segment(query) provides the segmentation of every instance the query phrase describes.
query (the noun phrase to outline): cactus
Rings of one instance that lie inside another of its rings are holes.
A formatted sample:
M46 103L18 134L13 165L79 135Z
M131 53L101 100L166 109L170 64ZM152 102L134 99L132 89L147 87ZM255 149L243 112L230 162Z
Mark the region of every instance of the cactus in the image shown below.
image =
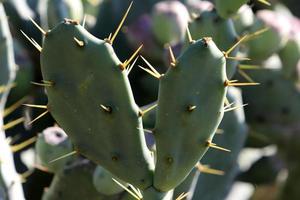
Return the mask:
M224 83L226 79L226 73L225 69L226 61L222 53L210 38L205 38L195 42L189 46L177 60L174 67L170 68L166 74L160 78L160 83L157 114L154 132L156 142L157 154L157 161L154 176L154 186L161 191L167 191L175 187L181 183L197 162L204 154L208 148L212 138L223 116L223 107L226 90ZM171 97L177 100L171 104L169 102Z
M289 22L288 18L281 14L273 11L267 10L261 10L256 14L256 18L254 23L248 31L253 32L260 30L264 28L269 28L265 33L260 35L255 38L248 41L247 45L249 49L249 57L259 63L265 60L273 54L279 50L286 44L287 40L287 36L291 29L291 25Z
M58 161L52 162L56 159L69 153L73 150L71 142L68 139L66 134L61 128L57 127L50 127L46 129L39 135L39 136L35 145L36 147L36 151L39 159L42 166L47 168L50 172L55 172L55 173L61 170L67 162L69 162L74 158L69 156L67 158L56 160Z
M16 71L17 69L14 60L14 56L13 51L11 34L9 28L8 24L7 17L2 4L0 4L1 13L0 17L1 21L0 32L0 40L1 44L0 48L1 62L1 74L0 79L1 83L0 84L1 88L0 99L1 112L2 114L4 108L9 89L11 88L11 85L16 75Z
M297 66L300 65L300 33L299 35L300 20L296 18L292 18L290 23L294 26L290 33L288 37L288 40L286 44L278 53L279 56L282 62L283 70L284 75L288 78L294 79L295 81L299 80L299 75L300 75L298 71L299 70Z
M214 8L214 4L212 2L203 0L188 0L185 2L191 16L193 17L197 17L201 15L204 11L212 11Z
M1 191L0 195L4 195L0 199L20 200L24 199L23 191L21 183L20 178L15 169L14 163L13 156L11 149L6 138L5 133L3 129L3 114L5 105L9 90L12 86L14 78L15 78L17 69L14 60L12 41L9 28L7 19L2 3L0 3L0 71L0 108L0 144L1 148L0 157L0 178L1 176L0 191Z
M143 118L143 127L146 128L144 129L149 131L144 131L147 146L149 150L155 153L156 149L155 144L155 139L153 134L151 130L153 129L155 125L156 109L155 107L154 109L150 110ZM157 104L157 102L153 102L153 103L146 105L140 108L143 110L145 110L149 109Z
M156 39L162 44L169 44L173 45L183 41L184 40L188 22L189 18L189 14L188 11L184 5L178 1L162 1L154 5L152 12L153 28L153 32Z
M173 194L173 190L171 190L167 192L159 192L156 188L152 187L148 188L143 192L143 200L172 200Z
M220 145L230 148L231 152L229 155L225 154L221 154L217 152L209 150L204 156L201 162L224 172L223 176L214 176L210 174L200 173L197 185L194 194L193 199L196 200L201 199L208 200L221 199L225 199L229 192L233 183L235 178L239 171L239 167L237 163L237 158L244 144L247 134L247 127L245 123L245 118L243 108L239 108L239 109L226 113L225 114L222 122L219 128L223 131L222 135L216 135L213 140ZM243 105L241 91L238 89L233 87L228 89L227 97L230 102L235 102L235 105L239 107Z
M237 41L238 37L231 19L223 19L218 16L215 10L211 11L205 11L198 17L191 22L189 26L192 35L197 38L208 37L212 37L214 41L219 48L224 51L228 49ZM228 78L232 78L236 70L238 64L238 60L228 60L226 64L226 70ZM231 56L236 57L239 51L239 47L231 51Z
M142 200L172 200L173 194L173 190L166 193L162 192L159 192L152 187L149 187L146 192L143 193L143 195ZM138 199L129 194L125 194L122 198L121 196L121 200L133 200Z
M269 184L276 183L276 178L278 177L278 173L283 169L283 162L281 158L280 160L280 157L276 155L271 155L273 156L263 156L258 160L252 164L250 168L246 171L242 173L238 176L238 180L241 181L251 183L257 185L264 185ZM269 171L266 174L265 171Z
M93 174L93 183L97 191L100 193L108 196L117 194L123 192L124 190L123 188L116 184L113 179L117 180L120 183L125 186L127 186L127 183L126 183L114 176L108 171L99 165L98 165L95 170Z
M27 41L25 41L23 36L19 30L22 29L22 30L26 30L26 33L32 36L38 41L41 39L41 34L34 27L29 18L33 18L38 19L38 13L30 8L26 1L24 0L8 0L10 1L5 1L3 4L5 8L6 13L9 18L9 23L15 36L14 37L19 39L20 43L21 41L27 49L28 54L30 57L35 67L39 67L39 63L38 56L34 50L34 48L31 44L30 46Z
M281 196L297 194L290 185L297 184L298 175L296 149L290 146L297 146L299 140L296 136L299 110L298 101L299 55L297 29L290 26L292 16L275 5L274 11L256 11L257 7L244 5L247 0L217 0L208 2L197 0L166 1L160 0L135 1L127 19L128 9L119 26L117 24L123 12L129 4L128 0L83 1L83 5L95 5L87 19L95 22L93 27L78 24L82 19L82 1L58 0L22 1L23 5L33 5L25 11L33 18L38 19L40 13L43 28L51 29L46 31L38 26L39 22L33 23L41 32L37 34L27 23L30 18L18 15L21 9L16 9L18 0L5 2L14 30L23 29L28 40L40 51L41 73L39 68L34 71L32 83L39 86L40 92L45 92L48 98L48 105L38 105L26 104L30 107L46 109L43 113L30 123L39 123L34 128L26 125L26 132L43 133L39 135L35 150L38 154L41 163L54 178L49 188L43 195L43 200L66 199L150 200L193 199L224 199L232 185L235 177L239 170L236 161L245 139L246 128L243 110L228 106L228 100L237 102L237 107L242 106L240 92L235 89L230 89L227 95L227 86L256 85L255 81L262 82L261 86L254 89L243 88L243 93L247 103L253 107L247 107L246 111L250 126L250 132L267 138L267 144L276 144L290 174ZM5 184L5 172L0 172L0 197L7 198L7 188ZM158 79L148 76L132 67L136 64L141 65L142 59L149 68L140 67ZM284 66L280 66L279 59L268 64L263 63L268 57L277 52ZM222 177L204 174L215 170L204 167L206 164L219 170L219 174L225 173ZM246 72L249 64L265 65L261 70ZM50 115L41 122L37 120L49 112L61 128L53 127L53 119L49 120ZM34 65L38 64L37 53L29 50ZM246 79L252 83L236 83L233 77ZM225 151L232 151L230 154L209 150L210 147ZM224 135L215 135L218 128L224 129ZM77 5L79 17L74 16L72 11ZM271 26L264 36L260 34L267 26ZM247 63L239 64L242 60L249 60L241 55L251 58ZM11 85L7 83L0 84L7 90ZM130 52L138 47L133 56L128 59ZM283 101L288 97L291 99L290 105ZM37 2L44 10L36 10ZM36 97L28 97L33 102L37 102ZM139 52L144 55L133 60ZM6 133L15 135L16 129ZM115 27L119 27L115 33L110 33ZM153 103L143 107L138 107L149 102ZM65 17L72 18L59 23ZM156 71L149 62L158 67ZM237 67L241 76L235 74ZM272 19L281 21L277 25ZM19 30L14 35L18 39ZM272 102L267 95L272 95ZM215 142L225 147L216 146ZM242 48L237 47L243 42ZM190 24L187 30L188 19ZM193 41L192 36L198 39Z
M41 10L41 18L43 26L44 27L48 28L52 28L59 23L65 18L69 18L80 21L83 19L83 6L81 1L79 0L42 0L39 5L41 9L47 9L45 10Z
M179 185L174 189L174 197L178 197L183 194L187 194L186 199L191 200L194 195L199 176L200 173L198 169L195 167L189 174L185 180Z
M250 6L246 5L243 5L238 11L236 16L232 19L234 23L234 26L238 34L241 34L247 32L248 30L253 24L255 20L255 16Z
M299 129L295 128L293 131L289 130L289 132L285 131L285 133L292 134L289 138L288 135L285 139L285 146L282 148L280 153L285 155L284 156L287 164L287 168L289 172L287 179L282 187L281 193L280 195L280 199L298 199L300 195L300 193L295 184L299 184L300 168L299 169L300 164L299 159L297 152L299 152L299 145L300 141L299 134Z
M278 126L290 124L297 123L299 116L299 106L297 106L299 101L299 93L296 84L292 81L284 77L282 71L282 65L278 57L276 55L265 61L263 65L263 69L259 70L254 70L248 73L252 77L256 77L254 78L262 84L254 90L250 88L244 88L243 93L244 100L254 107L256 109L246 109L247 118L252 127L256 127L268 126L272 124L277 124ZM271 97L273 98L272 102L268 101L266 97ZM276 139L274 132L270 140ZM286 100L287 96L289 99L289 104L286 104ZM267 131L271 133L271 130Z
M47 87L48 101L48 107L51 113L58 122L69 135L76 148L81 153L104 167L123 180L132 184L142 189L149 187L152 183L152 177L153 161L147 148L145 142L139 108L135 104L127 76L122 64L114 53L112 46L107 42L96 38L90 34L81 26L72 21L67 20L59 25L46 34L43 45L43 50L41 54L41 63L43 76L44 80L53 81L52 87ZM65 58L57 62L56 56L62 56ZM126 143L121 143L118 141L126 141ZM75 42L74 38L81 41ZM87 60L90 64L86 65ZM102 148L106 149L105 153Z
M227 18L231 17L236 14L241 6L247 3L247 0L230 0L226 1L222 0L216 0L215 3L216 9L218 13L218 15L222 17L223 18Z
M294 189L294 185L299 183L299 159L297 154L299 145L299 128L298 124L300 119L299 112L300 112L299 107L300 96L299 89L296 83L293 79L287 79L284 74L285 72L278 56L273 56L264 63L262 69L258 71L254 71L249 74L257 80L261 82L262 86L257 88L255 92L249 89L243 91L243 96L246 101L256 109L248 109L246 113L247 118L252 130L266 138L271 142L278 145L280 155L285 159L289 175L282 189L280 199L297 199L299 196L299 191ZM272 101L267 98L265 97L272 97ZM287 97L289 104L286 103ZM253 96L255 93L256 97Z
M75 161L74 161L66 166L63 170L57 173L54 178L49 189L43 194L42 200L52 200L63 199L61 200L70 199L79 200L83 199L100 200L111 200L118 199L114 196L111 197L102 195L96 191L92 183L92 177L95 166L89 161L85 159L80 159Z

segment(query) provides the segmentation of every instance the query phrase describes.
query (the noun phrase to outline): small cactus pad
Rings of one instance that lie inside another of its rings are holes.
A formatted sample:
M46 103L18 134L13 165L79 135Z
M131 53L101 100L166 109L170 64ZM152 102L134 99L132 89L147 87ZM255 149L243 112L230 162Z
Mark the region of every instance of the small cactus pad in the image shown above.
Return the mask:
M219 15L224 18L228 18L236 14L238 14L237 13L239 9L242 5L247 3L248 0L225 0L227 1L221 0L216 0L215 3L216 9Z
M259 10L256 14L255 22L248 31L253 33L257 31L261 30L267 27L268 29L267 31L251 39L246 43L249 49L248 56L257 62L261 62L269 58L273 54L277 52L284 47L287 41L288 36L291 30L291 24L289 22L287 17L279 13L269 10Z
M114 196L106 196L99 193L97 191L93 186L92 180L93 172L96 166L89 161L85 159L78 159L69 164L62 170L56 174L49 188L43 193L42 200L73 200L80 200L84 199L95 200L115 200L118 199Z
M61 128L57 127L50 127L46 129L39 135L39 136L35 145L37 154L40 160L42 166L46 167L49 171L53 172L57 172L63 169L64 165L73 158L73 156L69 156L65 158L54 161L56 159L69 153L73 151L73 148L71 143L66 134ZM50 162L53 161L55 162Z
M181 2L177 1L161 1L154 5L152 12L153 28L153 32L156 38L160 43L164 44L168 43L169 44L176 44L184 40L189 18L189 14L187 9Z

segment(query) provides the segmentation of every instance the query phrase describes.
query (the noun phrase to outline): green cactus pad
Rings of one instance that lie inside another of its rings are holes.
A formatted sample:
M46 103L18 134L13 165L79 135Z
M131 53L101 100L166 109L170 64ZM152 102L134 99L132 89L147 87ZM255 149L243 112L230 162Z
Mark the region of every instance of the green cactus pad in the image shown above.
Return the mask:
M225 51L231 48L238 40L238 36L235 30L233 22L231 19L223 19L218 16L215 10L211 11L205 11L189 25L190 31L193 37L197 38L208 37L212 37L212 38L220 50ZM235 60L227 60L226 65L226 72L228 78L232 78L236 71L237 66L239 62ZM237 56L240 47L236 47L229 55L233 57Z
M73 148L71 143L64 131L61 128L57 127L50 127L46 129L39 135L39 136L35 145L37 154L41 163L42 166L46 167L50 171L55 173L63 169L64 165L75 157L69 156L65 158L58 160L54 162L50 162L73 151Z
M121 63L117 57L111 45L103 40L98 39L87 32L84 28L74 21L66 20L48 33L44 39L43 50L41 54L41 60L42 72L44 80L53 82L53 87L47 87L48 102L48 108L55 119L70 137L75 146L79 152L107 169L113 174L125 181L130 183L142 189L148 187L152 184L152 177L153 161L147 148L143 133L142 120L139 114L139 109L134 100L126 71L120 69Z
M237 13L239 9L242 5L247 3L249 1L247 0L225 0L227 1L221 0L216 0L215 3L216 9L219 15L220 16L224 18L228 18L233 16L233 15L237 14Z
M157 155L157 162L154 177L154 187L161 191L167 191L175 187L180 184L207 150L207 141L211 140L223 116L223 106L227 88L223 85L226 79L226 61L222 53L210 38L204 38L190 45L177 60L176 66L169 69L167 73L161 77L160 83L156 122L154 133L156 141Z
M298 86L292 81L285 78L280 70L274 69L263 69L258 71L254 70L249 73L250 77L255 77L255 80L261 83L261 86L256 88L255 90L250 88L245 88L243 91L243 96L245 100L254 108L246 110L247 118L252 125L261 126L266 128L270 125L274 124L287 126L289 124L297 124L299 121L300 106L299 108L300 95ZM272 97L272 101L271 101L266 97ZM287 98L289 103L287 105Z
M219 128L224 132L220 135L214 135L214 142L231 150L230 154L219 152L211 149L204 155L201 161L203 164L208 165L213 168L215 168L224 172L224 175L219 176L210 174L200 173L194 195L192 199L195 200L203 199L203 200L226 199L229 192L239 171L237 161L238 156L243 147L247 134L247 127L245 121L244 111L243 108L241 108L225 113L222 121ZM230 102L235 102L235 106L242 106L243 102L242 101L241 90L232 87L228 89L227 98Z
M81 200L85 199L92 200L118 200L117 196L106 196L99 193L96 190L93 186L92 178L95 167L90 161L86 160L77 160L67 165L63 170L56 174L49 188L43 195L42 200Z
M41 8L46 8L47 10L43 12L42 13L42 23L44 23L46 27L52 28L59 23L65 18L69 18L78 20L82 20L83 16L83 6L81 1L79 0L44 0L42 1L43 7Z
M261 62L267 59L282 48L284 47L288 39L288 35L291 29L291 25L288 20L288 18L280 14L273 11L267 10L261 10L256 13L255 23L250 27L249 32L252 33L268 28L267 31L255 37L250 39L246 44L249 49L248 55L252 60L253 63Z
M278 53L282 62L283 66L283 70L282 68L284 74L287 78L291 78L295 80L295 81L299 81L299 69L298 64L300 67L300 34L298 33L294 36L289 38L288 42L287 43Z
M161 1L154 5L152 11L153 29L153 33L157 40L162 44L171 44L173 45L183 41L185 36L189 18L189 14L187 9L181 2L177 1Z

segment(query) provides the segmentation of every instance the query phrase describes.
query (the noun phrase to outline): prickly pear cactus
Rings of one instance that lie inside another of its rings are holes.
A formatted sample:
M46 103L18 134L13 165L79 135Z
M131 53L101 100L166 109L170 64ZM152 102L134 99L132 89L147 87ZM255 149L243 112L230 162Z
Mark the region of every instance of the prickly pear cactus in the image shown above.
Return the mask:
M205 11L201 13L202 14L189 24L190 31L193 36L197 38L208 37L212 37L214 41L220 50L225 51L230 48L233 44L237 42L238 38L232 19L223 19L219 17L215 10L210 11ZM226 63L226 70L228 78L232 78L235 73L238 64L238 60L228 60ZM232 51L230 55L234 57L238 54L239 50L239 46Z
M282 71L282 65L277 55L275 55L262 64L263 69L259 70L254 70L248 73L251 77L255 77L257 81L259 81L262 85L254 89L248 88L244 88L243 96L246 102L249 102L249 104L256 108L254 109L246 109L246 113L249 121L253 128L264 127L270 130L266 132L272 132L269 126L285 126L288 124L297 124L299 117L300 107L295 105L298 105L299 100L300 96L298 87L294 81L285 78ZM271 102L265 98L270 96L274 98ZM289 104L286 104L286 100L287 96L289 99ZM259 95L257 96L261 98L255 98L254 94ZM273 140L277 134L273 133Z
M103 195L97 192L92 183L92 177L95 166L89 161L85 159L79 159L73 162L66 165L64 169L56 174L49 188L43 195L42 200L56 200L60 199L63 200L70 199L79 200L83 199L100 200L113 200L117 197L111 197Z
M73 148L71 143L66 134L61 128L57 127L50 127L46 129L39 135L35 145L36 151L39 159L40 165L47 168L50 172L55 172L55 173L61 170L67 162L69 162L74 158L71 156L65 157L67 158L56 160L58 161L52 162L52 161L73 151Z
M65 18L70 18L79 21L83 19L83 6L81 1L79 0L42 0L39 5L42 10L41 11L42 16L41 17L43 26L46 27L52 28L59 23Z
M1 88L0 99L1 112L4 112L3 111L8 93L9 90L14 78L15 78L16 72L16 66L14 60L12 44L12 40L8 24L7 17L6 15L2 4L0 4L0 15L1 19L0 34L0 47L1 63L0 84Z
M248 0L230 0L226 1L222 0L216 0L215 3L216 9L220 17L221 16L223 18L227 18L231 17L236 14L240 7L248 2L246 1Z
M264 67L260 70L251 71L250 75L253 77L255 76L256 80L262 83L261 87L258 87L255 92L248 88L243 91L243 96L246 101L256 109L247 109L246 114L249 124L251 124L251 130L261 135L278 146L278 150L282 158L284 158L289 172L286 182L283 184L280 199L297 199L299 196L299 191L294 186L299 183L299 157L297 153L299 150L299 144L300 140L299 135L299 114L300 110L299 103L300 99L299 86L293 79L286 77L285 70L278 56L274 55L261 65ZM272 96L272 101L268 98ZM298 66L294 66L294 70ZM255 94L257 98L253 96Z
M243 33L247 32L247 31L253 24L255 20L255 16L250 6L246 5L243 5L238 11L236 16L232 19L234 23L234 26L236 30L239 35Z
M141 200L169 200L177 198L185 190L194 191L199 172L199 162L210 161L218 163L217 155L211 153L203 157L210 147L221 150L231 151L216 145L215 141L233 150L231 157L226 153L221 159L226 174L224 180L217 182L221 185L215 196L224 197L237 171L234 161L243 143L245 128L242 114L236 110L228 115L230 119L222 125L233 135L223 140L217 138L213 141L214 136L226 110L226 98L228 86L240 86L248 84L231 81L238 63L237 55L240 48L236 48L241 41L235 31L231 18L245 2L240 0L233 1L230 9L228 3L216 1L217 9L213 10L213 4L209 3L205 7L191 13L193 20L190 25L190 31L186 30L189 18L188 11L180 1L165 1L157 3L159 0L138 1L134 6L136 11L128 18L123 29L124 17L116 32L109 34L116 25L120 15L130 3L126 0L104 0L101 5L98 19L93 33L109 36L105 39L98 39L87 31L78 21L66 19L56 26L56 22L64 17L72 17L72 6L68 0L46 1L48 6L48 19L50 30L45 31L38 27L44 37L41 45L27 37L40 52L42 81L33 83L44 87L49 100L47 106L30 105L47 110L68 135L72 143L68 142L65 134L56 134L63 132L55 130L48 136L46 129L36 145L42 165L47 167L49 171L55 173L55 177L50 187L43 196L43 200L60 199L95 199L128 200L134 198ZM158 98L154 115L145 107L140 108L136 103L128 77L133 65L129 65L141 49L137 50L132 57L123 62L118 59L126 54L132 40L135 45L144 40L148 52L153 55L153 59L159 67L159 72L164 70L163 58L168 50L170 67L165 74L160 74L142 57L150 69L142 68L157 78L159 85ZM52 161L71 152L78 155ZM240 101L239 97L232 97L230 92L227 99ZM202 194L207 185L202 185L198 192ZM125 192L126 187L136 195L130 195ZM161 47L166 43L170 43L170 49ZM209 183L218 180L213 178L207 178ZM189 39L181 53L184 43L183 39ZM206 180L205 174L200 174L200 178ZM204 195L198 195L194 198L204 198ZM202 39L194 41L191 36ZM193 194L186 197L191 200ZM116 38L121 29L120 35Z
M203 13L205 11L212 11L214 8L214 4L212 2L203 0L200 1L196 0L187 0L186 2L185 0L185 5L186 5L189 11L192 18L197 17Z
M8 24L7 17L4 10L2 3L0 3L0 144L1 148L0 155L0 196L1 199L18 200L23 200L24 198L23 191L21 183L20 178L15 169L14 163L13 156L11 149L6 138L5 133L3 129L3 114L5 105L9 90L11 89L16 73L16 66L14 60L12 41Z
M223 116L223 108L226 91L227 90L224 84L226 79L226 61L224 55L210 38L204 38L190 44L190 45L177 60L174 67L170 68L164 76L161 76L156 121L154 132L156 142L157 154L157 161L154 176L154 186L161 191L167 191L177 186L184 179L207 150L214 134ZM175 100L170 105L170 97Z
M219 128L223 132L220 136L219 134L214 137L214 142L225 147L230 148L231 152L229 154L217 152L213 150L210 150L206 153L201 161L204 164L208 165L213 168L217 168L225 173L221 175L215 175L200 173L197 185L194 193L193 200L203 199L208 200L221 199L225 199L229 192L233 183L235 178L239 171L239 167L237 163L237 158L240 152L244 145L245 140L247 135L247 127L245 121L244 111L243 108L240 108L235 110L225 113L222 122ZM235 102L235 106L241 106L243 105L241 93L239 89L233 87L228 89L227 97L230 102ZM211 191L213 192L206 192Z
M95 170L93 174L93 183L97 191L102 194L110 196L110 195L114 195L120 193L124 191L124 189L118 185L116 183L113 179L117 180L120 183L125 186L127 186L127 183L124 182L111 174L110 172L99 165L98 165Z
M162 44L171 44L173 45L183 41L184 40L187 27L189 19L189 14L186 8L181 2L177 1L161 1L154 5L152 11L153 31L154 35L158 41Z
M259 63L265 60L273 54L282 48L286 44L287 40L287 36L291 29L291 24L289 23L287 18L283 15L274 11L266 10L260 10L256 15L255 21L253 25L249 30L250 32L254 32L265 28L269 28L265 33L258 36L252 39L247 42L247 46L249 49L248 56Z
M187 195L186 198L188 200L192 199L193 195L194 195L195 191L199 176L200 173L198 169L195 167L189 174L181 184L177 186L174 190L174 197L178 197L183 194L185 194Z
M96 38L90 34L80 25L74 21L66 20L55 28L46 34L41 55L41 62L42 72L44 80L52 82L51 86L46 88L49 101L48 104L48 109L57 121L68 134L78 151L92 160L100 164L105 168L110 170L110 172L123 180L143 189L152 185L152 180L153 160L148 149L147 149L144 137L141 117L141 113L133 98L133 96L124 66L115 54L111 44L107 41L101 40ZM60 57L63 59L56 59Z
M282 70L285 76L285 77L293 79L297 82L298 80L299 82L299 77L300 75L298 71L300 66L300 33L299 31L300 23L299 19L294 19L293 21L295 24L295 28L290 33L288 37L288 40L286 44L278 53L279 56L282 62L282 65L283 69Z

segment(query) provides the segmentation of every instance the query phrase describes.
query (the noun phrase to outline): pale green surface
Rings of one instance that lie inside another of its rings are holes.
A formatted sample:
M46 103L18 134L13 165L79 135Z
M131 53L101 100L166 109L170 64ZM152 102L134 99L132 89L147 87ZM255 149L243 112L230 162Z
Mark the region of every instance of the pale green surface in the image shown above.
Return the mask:
M236 14L239 9L242 5L247 3L249 1L247 0L216 0L215 2L215 6L218 13L221 17L226 18L232 17L232 16Z

